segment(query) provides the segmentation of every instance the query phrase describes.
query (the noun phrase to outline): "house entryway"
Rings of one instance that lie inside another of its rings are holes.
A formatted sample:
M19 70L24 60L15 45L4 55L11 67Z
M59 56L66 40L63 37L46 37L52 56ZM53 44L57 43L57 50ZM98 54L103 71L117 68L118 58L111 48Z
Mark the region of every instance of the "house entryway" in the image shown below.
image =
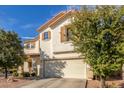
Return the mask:
M24 67L24 72L29 72L30 73L34 72L37 73L37 66L40 65L41 61L40 63L40 56L38 55L28 55L26 61L25 60L24 65L23 69Z

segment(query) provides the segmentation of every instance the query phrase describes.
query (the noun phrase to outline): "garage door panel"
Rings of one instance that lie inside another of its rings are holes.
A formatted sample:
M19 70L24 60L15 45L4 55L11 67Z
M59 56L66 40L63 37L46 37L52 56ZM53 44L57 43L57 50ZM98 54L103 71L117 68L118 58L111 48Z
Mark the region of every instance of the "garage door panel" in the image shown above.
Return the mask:
M46 61L45 64L45 77L63 77L64 75L63 71L62 71L66 66L66 62L60 60L56 60L54 61Z
M86 72L85 74L86 70L86 67L83 61L81 60L62 60L60 61L47 61L45 67L45 76L48 77L57 77L72 78L77 78L84 79L86 75L85 76Z
M66 62L67 66L66 64L66 68L63 69L64 75L63 77L69 78L67 77L71 78L69 77L74 78L84 78L84 70L85 64L81 61L83 60L69 60Z

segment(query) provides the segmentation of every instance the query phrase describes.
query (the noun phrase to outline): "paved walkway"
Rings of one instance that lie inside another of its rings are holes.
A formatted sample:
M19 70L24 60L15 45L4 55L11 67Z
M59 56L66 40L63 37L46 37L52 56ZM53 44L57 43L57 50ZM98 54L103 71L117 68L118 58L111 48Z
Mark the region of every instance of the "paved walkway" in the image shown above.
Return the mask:
M20 88L84 88L86 83L86 80L78 79L72 79L58 78L50 78L48 79L36 80L29 84L23 86Z

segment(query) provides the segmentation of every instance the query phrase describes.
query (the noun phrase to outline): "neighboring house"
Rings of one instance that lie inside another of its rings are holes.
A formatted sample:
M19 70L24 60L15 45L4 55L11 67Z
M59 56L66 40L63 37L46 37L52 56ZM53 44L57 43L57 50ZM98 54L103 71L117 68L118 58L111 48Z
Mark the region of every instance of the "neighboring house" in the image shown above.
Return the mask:
M79 54L74 51L74 47L71 42L70 38L71 34L71 31L68 25L71 23L71 14L75 11L63 11L61 12L55 16L50 20L38 28L37 30L39 33L39 39L36 40L35 43L40 41L40 49L41 49L40 52L42 61L41 62L41 71L45 78L46 77L56 77L73 78L86 79L87 77L87 65L84 61L83 57ZM25 50L26 54L30 54L31 52L31 56L29 57L33 57L36 54L39 56L39 52L37 51L38 53L36 53L36 51L37 50L33 51L34 49L27 49ZM32 42L32 39L31 41L27 41L24 43L28 42L27 44ZM38 44L36 48L36 45L35 48L39 49ZM32 55L33 53L34 55ZM27 51L29 52L26 52Z

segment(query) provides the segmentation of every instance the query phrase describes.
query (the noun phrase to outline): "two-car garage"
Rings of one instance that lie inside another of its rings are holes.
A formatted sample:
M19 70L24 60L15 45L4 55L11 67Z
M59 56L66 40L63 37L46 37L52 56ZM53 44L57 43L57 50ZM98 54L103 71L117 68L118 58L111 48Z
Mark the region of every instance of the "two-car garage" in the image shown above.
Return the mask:
M71 78L86 79L86 65L83 61L82 59L67 59L63 60L53 60L45 61L45 68L44 66L45 77L51 78L52 76L52 78L55 77Z

